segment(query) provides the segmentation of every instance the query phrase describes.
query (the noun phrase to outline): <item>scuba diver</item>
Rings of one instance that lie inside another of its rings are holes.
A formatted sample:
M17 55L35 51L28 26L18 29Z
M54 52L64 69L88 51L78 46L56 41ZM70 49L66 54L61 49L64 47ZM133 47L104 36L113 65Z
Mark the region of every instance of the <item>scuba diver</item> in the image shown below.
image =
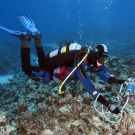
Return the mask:
M87 72L91 72L96 74L101 79L109 84L122 84L126 81L121 79L116 79L115 76L111 76L107 71L106 66L105 68L104 64L108 59L108 50L106 46L107 45L102 44L98 45L95 49L92 50L90 45L86 46L82 46L77 43L71 42L64 46L62 46L57 50L45 55L44 52L43 48L41 44L41 35L30 16L26 15L27 16L18 16L19 19L23 25L28 31L29 32L23 32L11 30L4 27L0 26L0 29L14 36L18 37L21 41L21 53L22 71L28 76L35 81L42 82L46 84L50 82L52 80L56 81L59 80L63 82L68 75L68 80L75 80L79 79L80 81L91 96L103 105L108 108L109 111L115 114L119 114L120 113L120 109L118 107L107 101L95 87L91 80ZM30 39L34 39L35 48L37 53L39 66L32 66L30 62ZM65 92L64 91L60 89L57 94L62 94Z

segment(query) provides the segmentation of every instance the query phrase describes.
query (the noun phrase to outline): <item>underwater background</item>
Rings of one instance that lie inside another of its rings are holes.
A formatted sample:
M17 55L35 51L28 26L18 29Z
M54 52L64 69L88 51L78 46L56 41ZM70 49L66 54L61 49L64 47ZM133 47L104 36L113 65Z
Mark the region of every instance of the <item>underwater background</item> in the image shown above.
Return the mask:
M17 18L18 15L30 15L33 19L37 27L42 35L43 43L54 42L58 43L62 41L76 41L82 45L90 43L97 44L108 42L110 46L115 46L116 50L118 45L125 46L130 50L127 46L133 42L134 42L135 32L135 16L134 11L135 1L133 0L75 0L46 0L34 1L30 0L26 1L27 0L20 1L16 0L10 1L6 1L2 0L0 6L1 11L0 14L1 20L0 25L11 29L21 31L25 31L25 30L20 23ZM15 39L7 34L0 32L0 41L10 41Z
M135 16L134 11L135 1L133 0L84 0L86 1L80 0L59 0L55 1L53 0L49 0L31 1L33 0L25 1L26 0L20 1L16 0L5 2L7 1L2 0L2 4L0 4L0 10L1 8L0 17L1 17L0 22L0 26L2 26L13 30L22 31L26 31L25 29L19 21L17 17L19 15L30 15L34 21L38 29L42 35L42 44L44 48L45 53L47 53L55 49L56 49L62 45L64 45L68 42L75 41L82 45L86 45L90 43L94 44L93 45L93 49L97 45L103 43L108 46L109 53L109 57L114 56L125 55L129 55L134 54L135 50ZM0 30L0 63L5 66L1 66L0 74L6 74L12 70L12 72L20 70L20 42L17 38L10 35ZM36 53L33 45L31 45L31 53L36 57ZM12 66L17 67L13 70ZM33 44L33 42L30 43Z
M128 105L125 110L125 114L121 122L114 124L109 123L96 112L93 107L94 101L88 94L79 81L75 82L74 81L67 84L66 93L64 97L59 97L57 93L60 83L50 82L50 84L46 85L33 81L26 76L21 70L20 53L20 41L16 38L0 30L0 135L135 135L135 101L132 105ZM7 28L18 31L26 31L26 30L19 21L17 17L19 15L29 15L34 21L36 26L42 35L42 43L45 53L48 53L71 41L76 41L82 46L91 43L93 44L92 48L99 44L103 43L107 45L109 53L110 60L106 65L109 73L116 75L116 77L124 79L131 77L135 78L135 1L133 0L37 0L13 0L11 1L1 0L0 9L0 25ZM119 90L120 86L110 85L106 84L91 74L91 78L100 92L105 96L107 100L122 108L123 103L118 103L116 94ZM37 65L37 57L33 42L31 40L31 61L32 65ZM113 121L117 120L110 114L107 116Z

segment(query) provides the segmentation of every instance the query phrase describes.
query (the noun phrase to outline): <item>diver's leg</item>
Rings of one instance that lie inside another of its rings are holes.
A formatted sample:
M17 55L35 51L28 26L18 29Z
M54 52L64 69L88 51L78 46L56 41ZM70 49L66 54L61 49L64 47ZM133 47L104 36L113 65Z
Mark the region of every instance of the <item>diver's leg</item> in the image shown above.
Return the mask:
M37 35L33 37L34 39L35 46L38 58L39 66L45 70L46 70L46 66L45 61L46 63L45 59L45 56L43 48L41 42L41 35L39 35L41 34Z
M43 48L41 44L41 37L40 33L36 27L33 20L32 19L29 15L24 15L26 16L18 16L18 18L22 24L28 31L33 36L35 44L37 54L38 58L39 66L44 70L46 70L45 65L45 56ZM24 44L27 45L27 43Z
M22 35L19 37L21 40L21 60L22 64L21 62L22 66L21 64L22 68L22 71L24 71L26 75L31 76L31 70L32 70L30 62L30 41L32 37L31 34L26 34L28 35Z
M41 44L41 35L37 28L36 27L34 23L34 22L30 16L26 15L24 16L18 16L19 19L22 24L32 35L34 39L36 50L38 58L39 66L44 69L45 69L45 56L43 48Z

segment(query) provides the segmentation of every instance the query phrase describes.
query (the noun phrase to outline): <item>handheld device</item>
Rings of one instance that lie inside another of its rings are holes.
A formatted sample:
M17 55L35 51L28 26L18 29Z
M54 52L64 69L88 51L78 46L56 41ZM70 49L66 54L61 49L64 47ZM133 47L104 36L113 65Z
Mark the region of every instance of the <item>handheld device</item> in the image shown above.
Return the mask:
M107 114L111 112L105 112L102 104L102 110L100 113L96 108L96 103L98 98L100 94L100 92L95 101L94 107L97 112L108 121L113 124L120 122L122 120L123 116L124 109L128 103L134 100L135 92L134 94L135 85L135 81L131 78L129 78L128 81L121 85L120 90L118 93L117 98L119 102L121 101L125 101L125 103L121 109L121 112L117 118L118 119L117 121L112 121L106 117L106 113ZM124 89L124 92L121 91ZM120 117L119 120L118 117L119 117Z

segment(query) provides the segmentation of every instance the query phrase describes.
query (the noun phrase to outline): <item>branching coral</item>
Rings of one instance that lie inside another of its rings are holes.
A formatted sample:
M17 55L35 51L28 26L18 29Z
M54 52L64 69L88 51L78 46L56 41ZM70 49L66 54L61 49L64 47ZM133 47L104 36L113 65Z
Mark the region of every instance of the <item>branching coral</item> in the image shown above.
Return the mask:
M135 124L135 119L131 116L128 114L126 112L121 122L118 123L115 128L121 133L124 134L128 134L129 132L129 128L134 122Z

